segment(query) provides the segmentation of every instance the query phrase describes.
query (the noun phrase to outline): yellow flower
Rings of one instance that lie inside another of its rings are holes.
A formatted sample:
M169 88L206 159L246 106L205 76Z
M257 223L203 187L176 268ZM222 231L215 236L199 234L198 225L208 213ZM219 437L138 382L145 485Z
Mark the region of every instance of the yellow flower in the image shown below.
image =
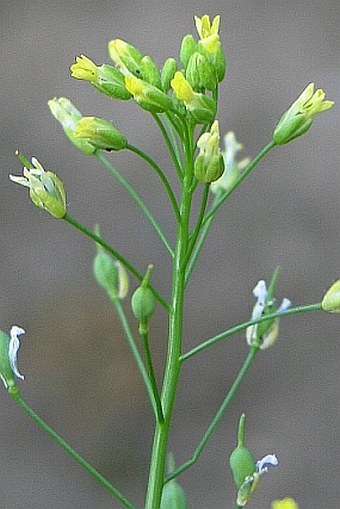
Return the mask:
M277 144L284 144L304 134L309 129L316 114L326 111L334 106L334 101L325 100L325 92L321 89L314 90L314 83L310 83L291 106L283 115L274 130L273 135L273 141Z
M271 505L271 509L299 509L299 507L295 500L291 498L283 498L285 499L277 500L273 501Z
M202 44L209 53L214 53L218 44L220 40L218 33L219 29L220 21L220 15L216 15L211 24L208 14L201 17L195 16L195 20L196 28L200 38Z
M89 81L91 82L97 80L99 72L98 68L93 61L84 55L79 55L81 56L76 57L76 62L70 68L71 76L77 79Z
M175 93L178 99L190 104L194 99L194 92L191 86L184 76L181 72L177 71L174 76L171 82L171 86Z

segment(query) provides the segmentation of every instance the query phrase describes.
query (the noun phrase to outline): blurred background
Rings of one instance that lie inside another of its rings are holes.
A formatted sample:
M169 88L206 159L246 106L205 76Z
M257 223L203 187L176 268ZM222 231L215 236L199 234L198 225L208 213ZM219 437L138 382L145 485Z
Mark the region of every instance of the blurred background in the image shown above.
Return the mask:
M8 174L22 172L14 151L36 156L46 168L57 172L67 188L69 213L89 227L99 222L103 236L143 271L150 262L154 263L153 284L169 296L170 262L157 236L131 200L96 159L84 156L70 144L47 108L47 101L55 96L68 96L85 115L103 116L117 125L132 142L163 164L171 182L174 173L158 133L147 114L133 103L111 102L88 85L70 78L69 69L76 55L85 54L99 64L108 61L107 42L122 37L153 57L160 66L168 56L178 56L180 41L186 33L195 33L193 15L222 14L221 37L228 59L227 79L221 86L219 118L222 133L232 129L244 146L243 156L253 157L270 139L274 124L310 81L325 89L328 98L339 102L339 2L335 0L297 2L292 0L166 1L91 1L2 0L0 25L1 63L0 91L1 143L0 206L1 213L0 284L1 329L8 331L13 323L26 328L18 363L27 380L20 385L24 399L74 447L138 506L143 506L154 420L143 387L111 304L92 279L93 244L63 221L57 221L31 204L24 189L9 182ZM340 243L339 107L317 118L308 135L272 152L238 190L216 220L189 287L184 339L184 350L250 317L253 304L252 289L260 278L269 279L276 265L283 267L277 298L288 297L297 305L320 301L325 290L339 277ZM276 346L260 354L232 405L195 467L181 475L180 482L189 495L191 509L234 508L234 491L227 459L235 444L236 428L240 413L247 412L247 442L257 458L276 452L281 466L265 477L251 507L267 509L274 498L294 495L303 509L339 507L340 436L339 317L318 313L281 320L281 334ZM0 392L0 507L6 509L32 508L103 509L121 506L37 428L11 401L3 388ZM188 459L210 423L248 352L243 334L193 358L184 365L171 434L171 448L178 464ZM108 156L144 198L172 240L174 236L172 216L163 190L151 170L128 152ZM166 346L166 316L160 308L152 323L151 343L161 378Z

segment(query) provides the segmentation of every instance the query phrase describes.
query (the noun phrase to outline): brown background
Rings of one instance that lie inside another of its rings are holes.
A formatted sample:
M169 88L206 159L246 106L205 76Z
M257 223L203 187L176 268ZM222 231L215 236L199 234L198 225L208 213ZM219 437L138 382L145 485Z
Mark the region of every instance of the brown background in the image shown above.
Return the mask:
M46 107L47 99L65 94L86 114L101 116L113 121L134 143L164 164L170 180L174 174L157 131L147 116L133 104L111 102L85 84L69 78L68 68L78 54L85 53L99 64L107 60L107 41L119 37L130 41L145 54L151 54L160 66L169 55L177 56L181 37L194 32L192 14L222 14L221 36L229 61L228 78L221 88L219 117L222 132L233 129L245 146L244 155L254 156L267 142L280 115L311 80L326 90L328 97L339 101L339 5L337 0L313 1L145 1L1 1L1 112L1 172L0 177L1 245L0 326L6 331L14 322L27 329L18 363L27 380L20 384L24 398L64 437L141 508L146 480L153 421L142 385L110 304L94 282L90 271L94 248L86 238L33 207L22 189L8 182L8 173L21 173L13 153L16 147L58 173L67 187L69 212L89 227L100 222L104 236L142 270L151 262L155 264L154 284L168 296L170 263L157 237L130 199L94 159L81 155L67 140ZM216 220L189 289L184 342L185 349L249 317L253 303L251 291L259 278L269 278L275 265L282 265L282 278L277 297L287 296L296 304L315 303L339 273L340 237L338 108L318 118L308 135L281 149L273 151L239 190ZM280 341L260 356L197 465L179 479L189 494L191 509L234 508L234 493L227 464L240 412L248 412L248 443L257 457L276 451L281 466L265 478L252 507L268 509L272 499L286 495L296 496L302 509L336 508L340 497L339 318L318 313L290 318L281 323ZM0 508L103 509L120 506L21 413L0 390ZM189 361L183 369L170 445L179 464L189 457L225 395L247 352L242 334ZM173 240L173 222L164 192L151 171L130 154L121 153L109 156L145 199ZM161 309L153 321L152 344L161 375L167 329Z

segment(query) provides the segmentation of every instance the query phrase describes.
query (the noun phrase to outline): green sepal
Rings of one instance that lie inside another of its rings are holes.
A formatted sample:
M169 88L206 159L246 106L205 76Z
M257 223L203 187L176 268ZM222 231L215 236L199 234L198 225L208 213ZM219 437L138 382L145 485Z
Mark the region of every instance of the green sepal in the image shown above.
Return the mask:
M171 87L170 83L173 78L175 73L177 70L177 63L175 59L173 58L168 58L164 63L161 73L161 85L163 92L167 94Z
M9 345L10 339L8 335L4 332L0 330L0 376L4 383L7 388L14 387L16 386L14 375L9 361Z
M141 74L143 80L157 88L160 89L162 88L161 83L161 76L160 72L158 68L150 56L144 56L140 62Z
M202 92L206 89L211 91L215 89L217 85L217 77L213 66L205 56L197 52L195 52L190 58L186 70L186 78L189 82L195 91Z
M180 61L184 68L186 68L188 64L189 60L192 55L196 50L198 44L194 37L190 34L187 34L182 40L182 41L180 49Z
M132 97L125 87L124 75L120 71L114 67L107 64L103 64L103 65L99 67L99 76L97 82L92 82L93 87L102 93L114 99L123 100L128 100Z

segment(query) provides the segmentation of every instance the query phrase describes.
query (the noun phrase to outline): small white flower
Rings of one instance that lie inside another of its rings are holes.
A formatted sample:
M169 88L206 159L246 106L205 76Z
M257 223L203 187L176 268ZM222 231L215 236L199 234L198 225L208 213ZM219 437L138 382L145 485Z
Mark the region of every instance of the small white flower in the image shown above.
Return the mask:
M262 475L262 474L267 472L268 471L268 467L274 467L278 465L278 459L276 455L274 454L268 454L261 459L262 460L257 461L256 465L256 469L259 474Z
M265 312L268 307L272 307L272 312L276 312L278 314L282 313L288 309L291 305L291 301L286 298L283 299L279 307L276 309L274 298L270 299L268 297L268 292L265 280L260 280L253 290L253 295L257 300L255 305L253 308L251 319L256 320L264 316ZM279 320L277 317L262 335L262 337L258 339L258 334L259 324L249 326L246 331L246 336L247 342L250 346L260 339L261 341L260 348L265 349L273 345L278 337L279 329Z
M13 372L17 377L23 380L24 376L19 372L17 364L17 354L20 347L20 341L18 337L20 335L25 334L25 330L23 328L13 325L10 331L10 338L8 356L10 365Z

